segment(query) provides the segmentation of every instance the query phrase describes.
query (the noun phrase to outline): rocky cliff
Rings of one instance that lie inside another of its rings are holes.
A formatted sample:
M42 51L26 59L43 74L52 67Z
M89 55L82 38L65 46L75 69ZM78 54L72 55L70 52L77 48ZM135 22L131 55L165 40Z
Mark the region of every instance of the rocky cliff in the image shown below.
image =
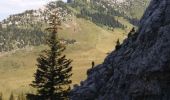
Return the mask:
M73 100L170 100L170 0L152 0L141 20L139 28L137 32L125 40L124 41L119 49L114 51L104 60L103 64L98 65L87 72L88 76L85 81L81 82L80 86L75 86L72 92L70 99Z

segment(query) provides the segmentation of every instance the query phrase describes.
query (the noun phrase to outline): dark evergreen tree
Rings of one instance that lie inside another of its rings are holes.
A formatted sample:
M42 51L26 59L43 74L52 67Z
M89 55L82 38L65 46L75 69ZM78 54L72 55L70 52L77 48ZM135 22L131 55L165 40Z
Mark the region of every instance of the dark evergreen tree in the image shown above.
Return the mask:
M0 21L0 32L2 29L2 23Z
M74 1L72 0L67 0L67 3L72 3Z
M9 100L15 100L13 93L12 92L9 98Z
M93 60L92 62L91 65L92 63L92 68L94 68L95 64L95 62Z
M128 34L128 38L132 36L135 32L135 29L134 26Z
M3 96L1 92L0 95L0 100L3 100Z
M119 39L118 39L116 43L115 51L116 50L117 50L121 47Z
M69 79L72 75L72 66L70 66L72 60L70 60L66 59L66 56L62 54L65 49L65 46L59 41L58 34L58 29L59 29L61 25L61 21L59 17L58 13L52 13L49 19L49 28L47 28L47 29L49 33L49 37L47 40L47 44L49 47L49 49L48 50L44 50L37 60L38 64L37 65L37 70L35 74L35 79L31 85L32 86L37 89L37 95L30 95L32 94L27 95L28 99L43 100L68 100L68 98L70 90L70 84L73 82Z

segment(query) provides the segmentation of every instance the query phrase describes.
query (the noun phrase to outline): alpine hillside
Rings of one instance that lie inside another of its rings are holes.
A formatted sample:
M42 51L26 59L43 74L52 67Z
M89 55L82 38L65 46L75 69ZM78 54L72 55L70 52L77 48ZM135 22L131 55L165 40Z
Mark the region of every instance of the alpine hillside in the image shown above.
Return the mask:
M62 30L60 30L59 35L60 40L67 45L67 49L64 53L73 60L72 67L73 65L73 75L72 79L74 84L78 84L82 80L86 79L86 71L91 68L91 62L93 61L97 64L102 63L104 57L111 53L112 49L113 51L118 40L122 43L122 41L128 37L128 34L133 27L138 28L139 19L140 19L148 4L149 0L91 0L67 0L70 2L66 3L61 1L57 1L51 2L41 8L37 10L28 10L22 13L12 15L0 22L0 72L3 74L0 74L0 90L3 92L5 100L9 97L9 92L16 94L35 91L28 85L33 79L33 74L35 71L36 59L39 53L45 48L47 48L45 40L48 33L44 29L48 27L48 21L49 15L51 10L60 9L61 16L60 17L62 20Z

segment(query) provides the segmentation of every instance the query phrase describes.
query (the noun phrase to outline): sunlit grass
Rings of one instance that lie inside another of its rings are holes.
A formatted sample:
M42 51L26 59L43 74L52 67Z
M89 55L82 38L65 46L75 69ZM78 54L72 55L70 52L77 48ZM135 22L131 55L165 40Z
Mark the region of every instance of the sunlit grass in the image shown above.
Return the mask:
M124 31L120 29L115 29L114 31L110 31L97 26L89 21L82 19L76 19L74 20L63 24L64 29L60 31L60 37L63 37L67 39L75 39L77 42L74 44L68 45L66 50L65 53L67 56L67 58L73 59L73 64L72 62L73 70L73 74L72 81L73 79L73 84L78 84L78 83L86 78L86 73L87 69L91 68L91 63L93 60L97 64L102 63L108 52L111 52L114 48L116 42L118 38L121 40L125 39ZM0 92L3 92L5 99L6 100L9 96L12 91L15 95L21 92L29 92L33 91L30 87L29 85L33 79L33 75L36 69L36 59L38 55L42 50L46 49L46 46L42 45L37 47L32 47L32 49L28 48L22 50L16 51L16 52L12 54L8 54L1 57L0 58Z

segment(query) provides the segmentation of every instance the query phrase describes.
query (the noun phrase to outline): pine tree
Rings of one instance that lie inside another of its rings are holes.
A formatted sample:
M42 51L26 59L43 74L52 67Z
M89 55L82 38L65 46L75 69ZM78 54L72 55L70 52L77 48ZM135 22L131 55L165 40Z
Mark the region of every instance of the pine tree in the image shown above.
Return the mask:
M61 21L58 13L54 12L56 13L52 13L49 19L49 28L45 29L49 32L49 37L47 40L47 44L49 47L49 49L48 50L44 50L37 60L38 64L37 65L37 70L35 74L35 79L31 85L32 86L37 89L38 94L34 96L39 96L37 97L33 97L37 100L68 100L68 96L70 91L70 84L73 82L69 79L72 75L71 70L72 72L72 66L70 66L72 60L68 59L66 59L66 56L62 54L65 49L65 46L59 41L58 34L58 29L60 29L61 23ZM30 95L27 95L28 99Z
M15 100L13 93L11 93L9 100Z
M128 34L128 38L132 36L135 32L135 29L134 26Z
M72 0L67 0L67 3L72 3L74 1Z
M0 21L0 32L2 29L2 23Z
M3 96L1 92L0 95L0 100L3 100Z
M118 39L116 43L115 51L116 50L117 50L121 47L119 39Z

